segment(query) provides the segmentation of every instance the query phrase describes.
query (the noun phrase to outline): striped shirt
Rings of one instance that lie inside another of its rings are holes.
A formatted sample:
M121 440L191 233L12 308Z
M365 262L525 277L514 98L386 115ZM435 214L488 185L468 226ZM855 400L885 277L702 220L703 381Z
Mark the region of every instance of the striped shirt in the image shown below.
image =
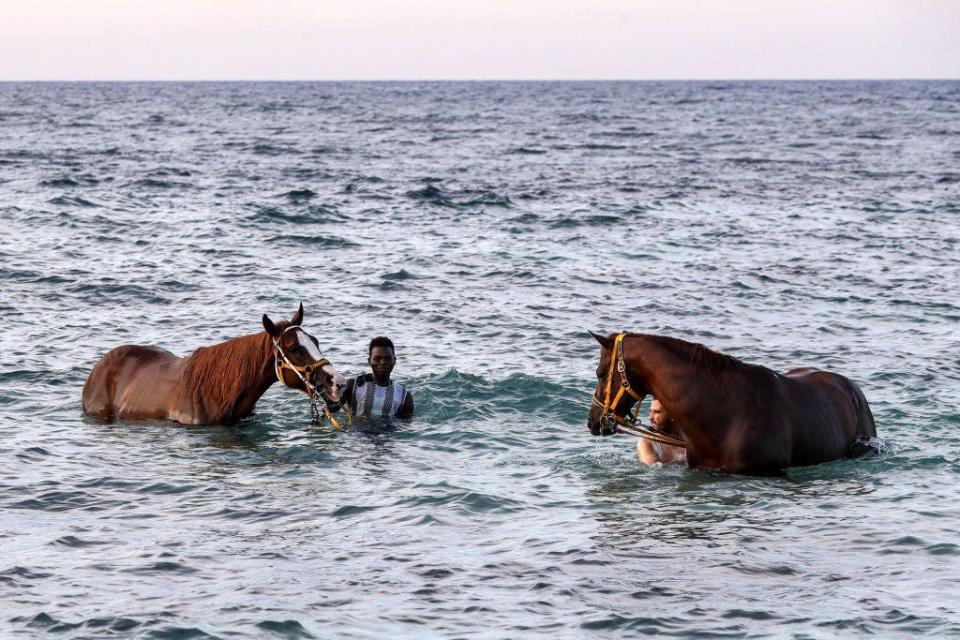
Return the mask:
M353 394L352 410L356 416L376 420L389 420L396 417L397 413L402 406L408 394L407 390L403 385L393 382L386 386L379 386L373 379L361 375L356 378Z

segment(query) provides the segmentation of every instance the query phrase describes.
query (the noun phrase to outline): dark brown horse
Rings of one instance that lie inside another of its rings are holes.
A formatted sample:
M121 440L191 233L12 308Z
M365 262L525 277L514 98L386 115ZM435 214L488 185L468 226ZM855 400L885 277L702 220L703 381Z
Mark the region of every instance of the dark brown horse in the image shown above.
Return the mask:
M279 380L285 385L311 395L316 389L330 405L338 402L346 381L321 354L316 339L301 328L303 309L302 303L292 320L274 323L264 314L262 321L265 331L240 337L209 347L201 347L182 359L163 349L148 346L124 345L111 350L97 363L85 383L82 396L84 412L95 417L128 420L165 419L187 424L230 424L252 413L256 402L275 381Z
M780 474L786 467L808 465L864 454L877 434L871 410L860 388L844 376L812 368L794 369L783 375L765 367L747 364L699 345L670 337L629 334L593 335L602 346L594 402L587 423L593 435L613 435L632 407L649 393L657 398L685 435L688 465L695 468L720 469L735 473L765 475Z

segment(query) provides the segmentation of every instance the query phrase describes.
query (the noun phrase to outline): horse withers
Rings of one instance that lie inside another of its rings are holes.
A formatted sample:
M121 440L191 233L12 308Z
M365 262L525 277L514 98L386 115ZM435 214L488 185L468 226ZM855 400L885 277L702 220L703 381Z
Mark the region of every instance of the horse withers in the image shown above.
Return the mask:
M617 432L620 424L631 424L631 408L649 394L658 399L684 435L689 467L758 475L778 475L787 467L810 465L867 453L876 438L876 426L869 406L860 388L844 376L813 368L800 368L781 374L762 366L751 365L700 345L669 337L628 333L603 336L591 333L602 347L597 372L598 381L587 425L593 435L610 435Z
M308 395L318 391L329 405L338 405L346 380L322 355L316 339L301 328L303 309L302 303L291 320L273 323L265 313L261 321L265 331L235 338L216 345L196 349L191 355L180 358L163 349L148 346L124 345L110 351L95 365L84 386L82 397L83 411L92 416L105 419L140 420L170 420L186 424L231 424L252 413L257 401L273 383L279 380L284 386L302 391Z

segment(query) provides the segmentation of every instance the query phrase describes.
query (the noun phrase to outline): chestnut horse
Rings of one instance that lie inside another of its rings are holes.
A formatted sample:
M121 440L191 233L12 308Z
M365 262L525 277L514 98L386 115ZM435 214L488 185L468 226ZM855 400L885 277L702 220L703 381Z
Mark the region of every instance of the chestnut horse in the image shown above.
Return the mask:
M322 355L317 340L302 329L303 309L302 303L292 320L273 323L265 313L261 321L265 331L232 339L223 343L196 349L191 355L181 358L163 349L148 346L126 345L112 349L95 365L83 388L83 411L92 416L108 419L139 420L171 420L186 424L231 424L252 413L257 401L275 381L311 395L316 391L330 404L338 403L346 381Z
M777 475L790 466L810 465L864 454L877 434L873 417L862 391L845 376L812 368L795 369L781 375L766 367L748 364L700 345L669 337L627 333L602 336L590 332L602 347L597 373L598 381L587 425L593 435L610 435L618 431L618 424L631 424L630 409L649 393L656 397L684 434L690 468L720 469L739 474Z

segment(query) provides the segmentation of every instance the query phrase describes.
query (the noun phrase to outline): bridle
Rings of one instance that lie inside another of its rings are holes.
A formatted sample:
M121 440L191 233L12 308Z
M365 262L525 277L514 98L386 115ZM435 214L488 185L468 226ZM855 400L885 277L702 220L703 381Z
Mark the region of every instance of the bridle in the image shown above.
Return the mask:
M627 334L621 332L615 338L610 360L610 365L606 381L604 397L602 403L594 391L591 403L601 409L599 420L602 427L610 428L617 432L677 447L686 448L686 442L656 431L640 423L639 418L640 404L644 398L632 388L629 381L623 354L623 342ZM636 399L636 405L623 416L617 414L616 409L625 393ZM620 374L620 388L611 401L614 370Z
M613 428L617 425L632 425L636 423L640 407L639 403L643 400L642 396L632 389L629 382L623 357L623 341L626 335L624 332L616 336L610 359L610 365L606 380L604 400L601 402L595 390L592 400L593 405L601 409L600 421L602 426ZM635 399L638 403L632 412L628 412L626 416L618 416L615 410L624 394L627 393ZM621 387L611 402L613 377L615 369L620 375Z
M279 381L286 386L282 373L283 368L292 371L303 384L310 394L311 404L311 417L314 422L320 422L320 414L317 398L323 399L323 413L337 429L341 429L342 425L333 415L326 403L326 396L324 392L316 388L309 380L313 372L331 364L321 353L321 358L306 365L296 365L291 362L281 345L283 335L288 331L302 328L298 325L292 325L283 330L280 334L272 339L275 350L274 367L276 375ZM352 425L352 418L347 411L348 422Z

